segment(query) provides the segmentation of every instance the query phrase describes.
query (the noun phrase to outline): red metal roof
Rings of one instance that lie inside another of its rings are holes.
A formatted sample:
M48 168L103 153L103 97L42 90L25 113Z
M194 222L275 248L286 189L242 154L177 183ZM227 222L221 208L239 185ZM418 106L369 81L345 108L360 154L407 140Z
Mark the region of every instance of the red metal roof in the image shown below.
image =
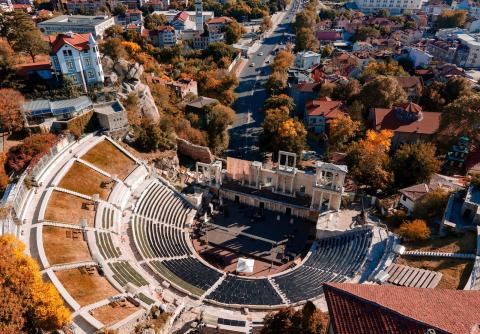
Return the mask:
M49 40L52 47L52 51L56 54L63 45L67 44L80 51L87 50L89 49L88 41L89 42L90 33L82 34L73 33L68 35L66 34L60 34L52 36L49 36Z
M351 284L343 283L329 283L324 285L324 290L329 312L331 325L335 334L382 334L391 333L414 334L425 334L428 329L434 329L436 334L450 333L455 334L478 334L480 322L480 291L411 288L388 285Z

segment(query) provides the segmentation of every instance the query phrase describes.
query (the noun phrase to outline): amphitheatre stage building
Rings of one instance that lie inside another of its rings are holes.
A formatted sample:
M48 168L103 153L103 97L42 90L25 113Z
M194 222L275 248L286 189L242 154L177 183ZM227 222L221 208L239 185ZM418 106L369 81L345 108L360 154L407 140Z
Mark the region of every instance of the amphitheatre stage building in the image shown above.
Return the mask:
M91 333L108 328L123 333L129 333L154 305L171 314L166 326L172 326L177 316L192 320L202 316L212 326L246 334L260 324L266 312L288 305L300 305L310 300L324 309L323 282L365 282L381 268L391 236L377 226L348 224L343 228L334 220L339 216L347 167L318 161L311 172L297 170L295 154L280 151L278 162L272 166L232 158L207 164L197 163L195 179L181 192L162 177L160 171L141 160L119 143L108 137L91 134L78 141L65 139L29 173L35 185L32 189L14 189L10 199L14 205L18 234L27 244L29 252L39 263L44 277L53 283L73 313L72 330L76 333Z

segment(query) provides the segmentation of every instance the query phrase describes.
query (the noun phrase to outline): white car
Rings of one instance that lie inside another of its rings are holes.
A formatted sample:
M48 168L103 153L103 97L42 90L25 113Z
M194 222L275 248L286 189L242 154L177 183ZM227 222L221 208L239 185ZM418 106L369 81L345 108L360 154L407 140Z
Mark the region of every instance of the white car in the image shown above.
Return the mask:
M250 67L255 67L255 63L252 62L250 65Z
M258 55L259 56L263 56L265 54L263 52L259 52Z

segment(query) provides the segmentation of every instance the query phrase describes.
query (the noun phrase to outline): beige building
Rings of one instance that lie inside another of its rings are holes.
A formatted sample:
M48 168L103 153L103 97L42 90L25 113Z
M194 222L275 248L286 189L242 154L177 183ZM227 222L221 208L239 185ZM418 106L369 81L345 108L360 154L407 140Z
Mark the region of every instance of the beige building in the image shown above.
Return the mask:
M248 205L284 213L290 215L316 220L319 213L327 211L339 211L343 192L343 185L347 171L347 166L317 161L315 165L315 172L302 171L296 168L296 154L280 151L278 161L275 167L269 167L257 161L250 161L227 157L227 170L221 170L221 163L217 161L211 164L197 163L197 181L204 184L218 188L221 197L230 200Z

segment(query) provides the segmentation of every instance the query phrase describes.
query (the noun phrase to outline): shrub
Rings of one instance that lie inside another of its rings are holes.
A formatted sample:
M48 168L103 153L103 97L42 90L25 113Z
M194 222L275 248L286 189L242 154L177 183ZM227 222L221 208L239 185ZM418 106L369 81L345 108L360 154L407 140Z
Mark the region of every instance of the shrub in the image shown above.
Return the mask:
M422 241L430 239L430 231L425 221L420 219L414 219L416 220L403 222L398 230L398 234L405 238L406 240L411 241Z
M448 203L449 193L441 189L438 189L428 193L424 196L419 199L415 204L413 212L413 217L420 219L429 220L437 218L441 218L445 210L447 203Z

